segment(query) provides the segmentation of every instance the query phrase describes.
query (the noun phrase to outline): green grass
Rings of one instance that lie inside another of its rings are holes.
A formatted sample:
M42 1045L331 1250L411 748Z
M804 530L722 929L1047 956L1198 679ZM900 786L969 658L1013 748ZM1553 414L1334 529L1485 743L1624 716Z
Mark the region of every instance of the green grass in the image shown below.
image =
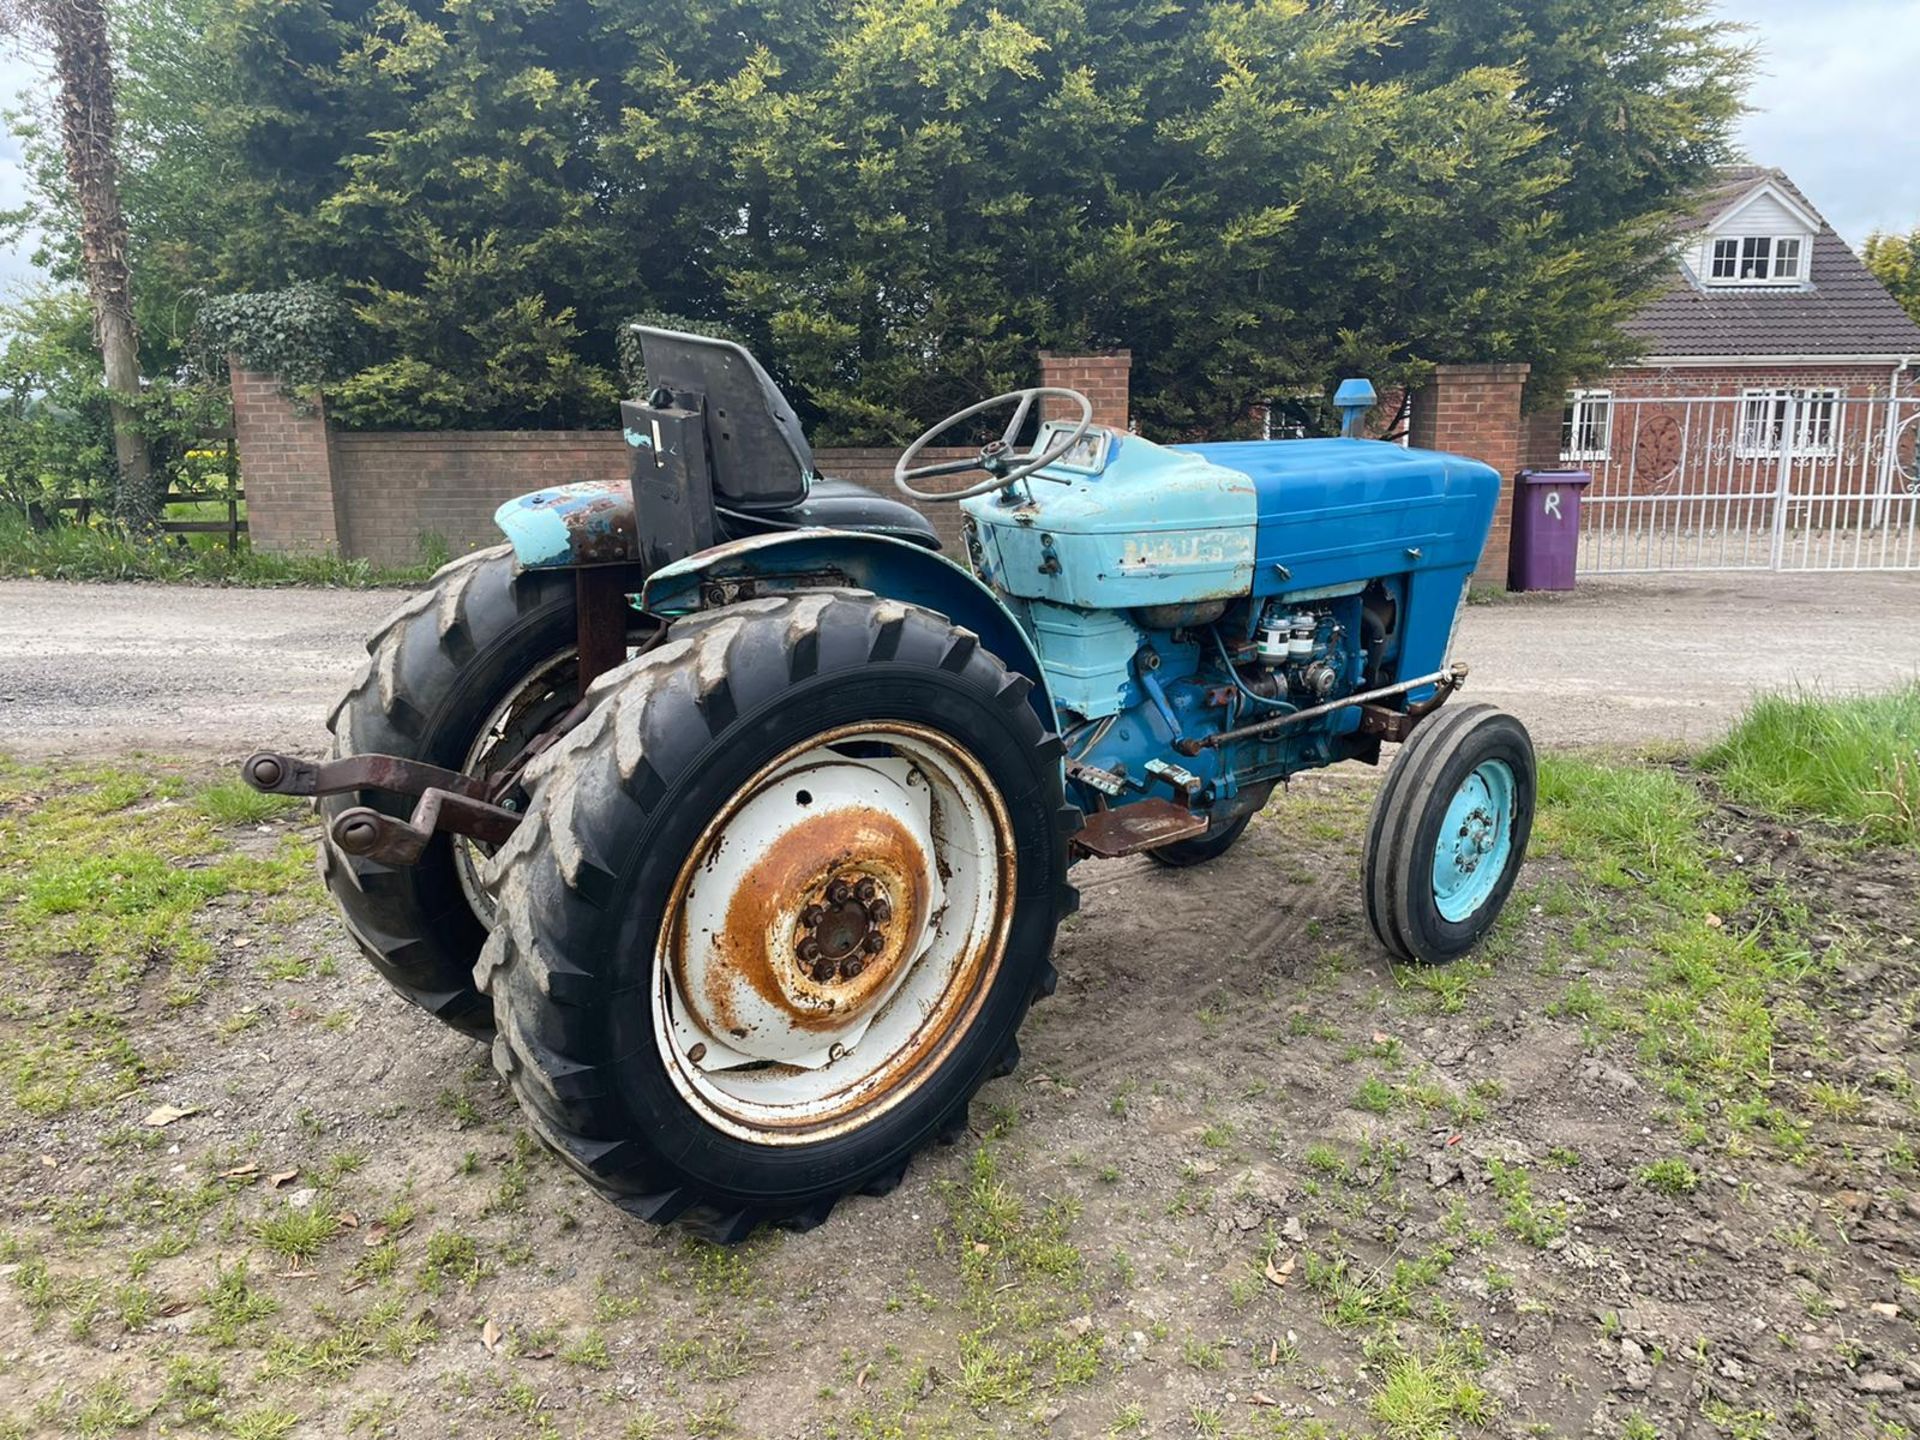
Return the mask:
M254 825L298 809L303 802L294 796L260 793L238 779L224 779L204 786L196 797L197 806L208 819L219 825Z
M311 1209L295 1209L290 1206L254 1222L254 1234L266 1248L297 1264L311 1261L325 1244L338 1233L340 1226L335 1216L320 1210L317 1201Z
M196 790L181 767L158 761L50 766L23 764L0 754L0 930L10 962L0 977L0 1004L13 1024L0 1031L0 1099L33 1116L49 1116L94 1106L140 1088L164 1069L132 1015L143 994L173 1010L197 1003L211 982L217 947L204 913L222 901L283 897L292 917L321 903L308 840L290 828L266 854L241 854L220 826L257 822L278 811L237 802L218 782Z
M1779 814L1816 817L1840 825L1861 827L1867 839L1920 846L1920 682L1886 694L1854 697L1774 696L1757 700L1725 739L1706 753L1703 762L1733 799Z
M1402 1353L1389 1362L1379 1390L1372 1396L1370 1409L1387 1434L1397 1440L1439 1440L1456 1435L1461 1424L1480 1425L1491 1417L1495 1404L1488 1391L1475 1380L1468 1365L1452 1349L1444 1347L1432 1359Z
M17 513L0 510L0 579L38 578L75 581L151 581L260 587L303 585L354 588L418 584L432 572L432 563L388 570L332 553L315 556L286 556L256 552L243 540L238 550L228 551L222 537L212 543L176 544L169 540L142 540L105 524L67 524L36 532ZM423 559L432 560L431 547L423 544Z
M1700 1178L1697 1172L1684 1160L1677 1157L1670 1157L1655 1161L1641 1168L1637 1175L1643 1185L1652 1190L1675 1197L1692 1193L1698 1189Z
M1805 916L1777 891L1761 896L1711 838L1712 808L1698 784L1671 768L1614 764L1556 754L1542 758L1538 832L1542 849L1572 863L1581 880L1570 903L1568 944L1596 973L1576 980L1548 1013L1582 1020L1595 1037L1622 1031L1635 1039L1641 1063L1652 1073L1690 1144L1708 1143L1717 1127L1738 1136L1766 1134L1785 1152L1804 1147L1804 1125L1775 1098L1771 1077L1782 1024L1806 1013L1808 987L1820 968L1804 938ZM1619 980L1599 977L1617 968Z

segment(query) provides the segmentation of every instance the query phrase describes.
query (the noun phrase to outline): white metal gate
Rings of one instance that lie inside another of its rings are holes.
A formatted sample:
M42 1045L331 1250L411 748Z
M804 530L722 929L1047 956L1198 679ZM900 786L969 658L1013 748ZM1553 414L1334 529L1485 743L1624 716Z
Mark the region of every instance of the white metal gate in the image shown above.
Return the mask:
M1920 569L1920 464L1916 464L1916 440L1920 438L1920 397L1852 397L1821 389L1778 389L1721 397L1575 397L1564 435L1565 466L1590 470L1595 478L1583 497L1579 565L1584 573L1736 569L1813 570Z

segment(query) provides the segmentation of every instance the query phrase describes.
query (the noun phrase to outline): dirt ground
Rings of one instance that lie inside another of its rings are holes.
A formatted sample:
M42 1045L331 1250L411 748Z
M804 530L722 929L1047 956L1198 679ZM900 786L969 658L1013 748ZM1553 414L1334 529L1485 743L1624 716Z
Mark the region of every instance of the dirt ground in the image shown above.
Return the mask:
M1630 744L1652 739L1699 740L1719 731L1755 691L1799 686L1843 691L1884 688L1920 673L1920 572L1837 575L1757 574L1621 577L1587 582L1573 594L1517 597L1467 608L1454 652L1473 666L1472 693L1522 715L1542 744ZM169 752L200 751L236 756L261 747L314 751L325 747L321 721L362 662L361 640L400 598L388 591L240 590L0 581L0 747L24 753L108 753L132 745Z
M1219 862L1179 872L1137 858L1077 868L1084 906L1060 937L1060 991L1029 1018L1020 1071L985 1088L962 1143L925 1153L890 1197L848 1199L822 1228L722 1251L613 1213L533 1144L483 1052L392 997L346 942L311 874L312 821L235 793L214 760L257 736L309 744L364 626L393 597L0 586L0 756L169 749L187 757L136 771L92 759L0 762L0 1436L650 1437L858 1440L927 1435L1242 1437L1896 1437L1920 1434L1920 1066L1920 855L1727 805L1690 769L1551 756L1534 851L1502 925L1479 958L1439 971L1394 968L1366 932L1357 867L1374 772L1347 767L1296 782ZM1462 653L1546 741L1683 739L1718 727L1747 691L1790 682L1867 687L1913 676L1920 580L1868 578L1859 596L1778 577L1727 584L1639 584L1471 609ZM263 687L233 714L182 663ZM1542 642L1545 616L1582 623L1580 644ZM134 616L171 638L158 656L127 635ZM1594 660L1616 643L1645 659L1603 672Z

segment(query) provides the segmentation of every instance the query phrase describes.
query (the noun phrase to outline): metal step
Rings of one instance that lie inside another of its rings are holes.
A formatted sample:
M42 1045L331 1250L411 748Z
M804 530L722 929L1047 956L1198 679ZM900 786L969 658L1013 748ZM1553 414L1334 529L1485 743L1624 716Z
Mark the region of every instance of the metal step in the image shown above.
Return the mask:
M1100 858L1116 858L1146 851L1176 841L1204 833L1209 827L1209 817L1155 796L1089 815L1072 843L1088 854Z

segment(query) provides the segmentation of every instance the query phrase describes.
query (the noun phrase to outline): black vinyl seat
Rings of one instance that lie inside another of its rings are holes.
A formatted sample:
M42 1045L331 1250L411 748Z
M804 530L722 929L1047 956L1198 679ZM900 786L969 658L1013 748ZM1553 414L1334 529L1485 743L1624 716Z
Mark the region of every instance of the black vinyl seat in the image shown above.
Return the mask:
M891 536L938 551L942 546L932 525L922 513L900 500L880 495L858 483L829 477L815 477L805 498L793 506L772 510L741 511L718 505L722 527L730 539L784 529L821 527Z
M677 393L699 408L704 429L716 528L726 539L797 528L825 527L892 536L938 550L940 545L932 525L913 507L849 481L821 477L816 472L813 453L792 406L757 360L738 342L636 324L630 328L640 337L650 401L622 403L623 423L630 433L646 434L645 417L661 413L645 406L672 404ZM669 508L685 509L674 490Z

